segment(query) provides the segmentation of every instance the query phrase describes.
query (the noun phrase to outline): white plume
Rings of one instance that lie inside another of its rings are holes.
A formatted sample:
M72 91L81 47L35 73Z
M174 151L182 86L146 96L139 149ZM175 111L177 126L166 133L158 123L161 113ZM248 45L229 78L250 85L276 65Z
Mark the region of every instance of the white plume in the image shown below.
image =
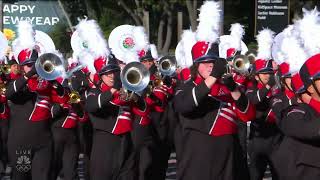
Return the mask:
M157 60L159 58L156 46L154 44L150 44L150 48L152 57Z
M260 31L256 37L258 45L258 52L257 59L263 59L267 60L271 59L271 50L274 36L274 32L269 29L264 29Z
M297 28L299 33L298 33L301 40L305 49L306 50L309 57L314 55L320 52L320 31L319 16L319 12L316 7L313 10L309 11L305 9L303 9L303 18L299 20L295 23L295 28Z
M213 43L214 42L218 39L220 31L221 11L220 7L219 2L211 1L205 1L203 5L200 7L200 11L199 18L198 17L199 24L197 28L196 35L198 41L205 41Z
M281 47L283 40L284 36L284 32L282 32L275 36L275 37L273 41L272 48L272 57L275 62L279 65L283 63L285 59L285 57L281 49Z
M230 32L231 32L230 34L234 39L236 41L232 42L234 43L233 49L234 48L239 51L241 51L241 45L243 37L245 33L243 26L239 23L233 23L235 24L231 24Z
M18 39L21 50L26 48L33 49L36 43L35 40L35 32L30 22L26 21L20 21L17 27L18 36L17 40Z
M110 54L108 48L107 43L99 26L95 20L91 20L83 19L84 20L80 20L79 24L76 27L77 30L81 39L84 43L86 43L88 51L91 53L93 57L97 58L101 56L106 57Z
M306 61L308 56L302 46L301 42L297 39L295 31L296 30L292 27L294 26L289 26L283 31L284 35L281 46L281 49L280 49L283 53L285 57L285 62L287 62L290 66L289 71L292 75L293 74L299 71L304 62Z
M78 59L79 63L85 67L87 67L89 71L93 74L96 73L96 68L95 70L94 63L95 57L90 53L86 51L84 51L78 54Z
M140 26L135 26L133 29L133 34L135 41L135 45L134 47L137 52L138 52L143 49L143 50L147 51L149 47L149 41L146 33L144 27Z
M192 30L184 30L181 38L184 54L185 58L182 64L181 63L181 67L186 68L184 67L189 67L193 65L192 53L191 52L193 46L196 42L196 36L195 32L192 32Z

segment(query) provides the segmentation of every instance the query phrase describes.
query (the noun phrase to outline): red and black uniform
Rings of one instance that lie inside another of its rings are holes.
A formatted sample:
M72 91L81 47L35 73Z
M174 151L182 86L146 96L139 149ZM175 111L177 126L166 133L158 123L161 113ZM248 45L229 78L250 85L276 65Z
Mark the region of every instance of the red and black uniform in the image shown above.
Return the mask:
M234 101L230 95L230 91L223 85L217 81L210 90L201 77L197 77L196 79L192 79L185 83L177 92L174 99L174 105L175 109L179 114L180 121L182 125L183 139L182 151L178 169L178 179L192 179L196 178L201 179L224 179L247 178L242 176L245 172L245 160L243 159L241 150L237 136L237 120L247 121L252 119L255 113L254 108L243 93L237 101Z
M51 112L50 111L51 107L50 96L52 88L51 84L46 81L40 81L36 78L30 78L26 81L25 77L21 77L9 83L6 92L6 96L10 102L10 107L11 111L10 116L10 126L8 138L8 146L9 160L13 169L13 179L30 179L30 172L33 179L45 180L49 178L52 150L52 137L50 129Z
M250 163L249 167L251 179L254 180L261 180L263 177L268 163L269 164L272 172L273 178L276 178L276 172L273 167L272 154L279 144L281 140L281 135L279 130L276 124L276 118L275 114L272 110L270 105L270 101L273 96L279 93L279 89L273 88L268 89L265 85L260 82L256 82L258 83L247 89L247 96L250 100L255 106L256 110L256 118L251 122L250 126L250 130L248 152L250 159Z
M139 180L146 180L152 178L152 173L151 168L153 164L153 157L152 159L154 149L156 148L153 139L152 134L151 119L150 114L153 103L149 98L143 97L138 97L138 100L135 102L131 102L131 109L133 117L133 121L132 123L133 129L131 133L135 156L135 160L138 165L137 171Z
M132 120L130 108L126 101L121 100L119 92L112 94L109 87L102 82L101 87L93 88L89 91L86 102L86 109L89 114L89 118L93 125L94 130L93 135L93 141L90 164L90 173L91 179L99 180L100 179L113 179L120 178L127 179L134 178L132 174L128 173L128 159L132 150L130 133L132 129ZM126 175L122 174L126 171Z
M320 179L320 154L320 147L319 142L320 138L319 129L320 129L319 112L314 108L309 105L302 103L296 103L290 106L287 106L283 103L277 103L276 108L282 109L281 118L279 122L279 127L284 135L283 139L278 149L275 154L276 163L276 167L279 175L279 179L287 180L310 179Z
M51 179L56 179L61 169L64 175L64 179L72 180L76 178L76 171L79 152L79 141L77 133L77 125L79 121L84 121L87 119L86 115L83 111L81 104L70 104L69 100L70 100L68 91L65 89L57 82L57 90L52 91L51 98L53 103L54 103L51 109L51 112L53 120L52 130L54 143L53 174L52 172L53 178Z
M0 173L3 173L5 169L8 162L7 147L7 143L9 126L9 117L10 111L7 100L5 94L0 94L0 163L1 161L0 168Z
M239 121L237 121L238 125L238 132L240 144L242 148L243 154L243 155L247 160L247 141L248 137L247 136L248 132L247 132L248 127L247 122ZM236 72L233 72L233 78L238 87L241 92L246 92L247 88L251 86L252 84L249 77L245 75L240 74Z
M167 80L163 80L163 85L159 87L154 87L151 95L147 99L151 102L151 110L150 114L151 122L152 135L155 147L152 153L152 164L151 168L152 173L151 177L156 180L159 179L159 180L164 179L166 175L166 171L168 164L168 160L170 156L171 150L170 146L168 142L168 138L169 126L166 111L168 107L168 103L174 91L174 83L172 83L171 78L167 76ZM151 85L156 78L154 71L150 70L151 75L150 80Z

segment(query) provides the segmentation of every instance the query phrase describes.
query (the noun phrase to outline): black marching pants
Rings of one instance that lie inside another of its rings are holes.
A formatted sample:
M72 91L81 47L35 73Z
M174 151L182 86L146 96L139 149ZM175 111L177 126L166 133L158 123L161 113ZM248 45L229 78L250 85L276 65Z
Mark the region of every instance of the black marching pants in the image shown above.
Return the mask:
M78 159L79 151L79 147L78 140L76 132L76 129L68 129L57 127L53 127L52 129L54 145L54 151L52 165L52 180L56 180L61 170L64 176L63 180L73 180L75 179L77 175L77 171L76 171Z
M0 118L0 176L1 178L1 173L4 173L5 171L6 166L8 163L8 153L7 148L8 130L8 120L1 120Z
M214 137L203 133L198 131L187 129L183 129L183 143L182 148L178 170L177 175L177 180L199 180L197 179L206 180L241 180L248 179L248 173L246 167L245 161L243 158L237 135L227 135Z
M250 138L248 147L249 159L249 163L250 179L253 180L262 180L264 176L267 166L268 165L269 165L272 175L272 180L277 180L278 176L275 169L274 168L274 164L273 159L274 153L277 149L278 147L279 137L280 136L276 135L275 136L263 137L259 137L255 136Z
M94 130L93 135L93 142L90 163L90 180L130 180L135 178L133 169L135 161L132 155L132 146L130 134L128 133L121 135L115 135L105 131L98 130Z
M134 120L133 125L133 130L131 133L135 156L135 158L138 168L136 169L137 173L137 179L142 180L146 180L153 179L152 174L152 169L153 161L152 157L155 147L152 135L151 134L151 125L149 125L143 126L139 124L139 120Z

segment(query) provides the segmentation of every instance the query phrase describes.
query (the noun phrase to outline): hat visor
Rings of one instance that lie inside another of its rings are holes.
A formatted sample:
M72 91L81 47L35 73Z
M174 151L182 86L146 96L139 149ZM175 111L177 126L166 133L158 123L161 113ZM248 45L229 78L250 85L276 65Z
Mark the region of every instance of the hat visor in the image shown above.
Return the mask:
M263 69L262 69L258 71L256 71L256 74L270 74L274 73L274 72L272 68L265 68Z
M216 56L210 55L205 55L203 56L202 56L194 60L194 63L199 63L214 62L215 60L219 60L220 58Z
M140 62L147 61L154 61L154 58L151 56L145 56L141 58L140 57Z
M313 81L318 80L320 79L320 72L316 73L313 77L312 75L312 79Z
M291 78L292 77L290 73L289 73L282 75L282 78Z
M118 66L112 65L114 66L109 67L111 66L106 66L103 68L101 70L98 74L101 76L102 75L118 71L120 71L120 67Z
M36 62L29 59L27 60L26 60L22 63L19 65L23 66L29 64L35 63Z

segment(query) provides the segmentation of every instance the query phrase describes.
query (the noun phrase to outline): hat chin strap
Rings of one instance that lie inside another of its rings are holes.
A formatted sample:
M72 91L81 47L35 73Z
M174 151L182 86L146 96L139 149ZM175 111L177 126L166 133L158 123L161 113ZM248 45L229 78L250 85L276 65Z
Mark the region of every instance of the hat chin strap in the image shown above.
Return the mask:
M197 74L203 79L205 79L199 72L199 70Z
M314 80L312 80L312 85L314 88L318 96L320 97L320 93L318 89L315 84Z
M261 83L265 86L268 84L264 84L260 77L260 74L258 74L258 78Z

